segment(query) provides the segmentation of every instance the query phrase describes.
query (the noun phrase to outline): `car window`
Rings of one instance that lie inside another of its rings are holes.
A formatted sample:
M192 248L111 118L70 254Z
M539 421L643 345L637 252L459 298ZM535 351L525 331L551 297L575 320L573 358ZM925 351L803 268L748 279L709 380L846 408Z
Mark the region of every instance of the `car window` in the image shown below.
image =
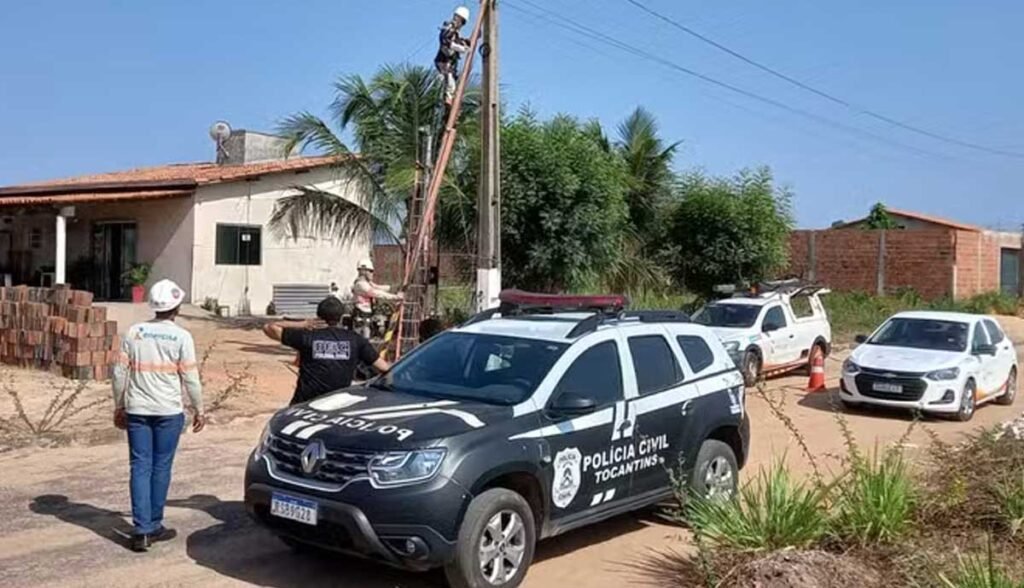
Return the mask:
M814 311L811 302L810 295L800 295L791 298L790 301L791 310L796 318L808 318L814 316Z
M614 341L607 341L598 344L586 351L577 358L563 376L555 390L554 397L569 394L592 398L600 407L623 399L623 390L620 361L618 347Z
M676 338L690 367L694 374L698 374L709 367L714 363L714 354L703 338L691 335L681 335Z
M787 324L783 309L779 306L775 306L768 310L762 324L762 330L766 332L770 330L779 330L785 328Z
M889 320L868 340L868 344L884 346L918 348L961 352L967 349L969 325L965 322L898 317Z
M991 343L995 345L1000 343L1006 338L999 327L994 321L986 319L983 322Z
M499 404L512 404L520 402L531 395L566 348L568 344L513 337L465 333L444 333L431 339L395 365L385 381L393 390L409 394L432 397L454 397Z
M975 327L972 342L972 350L978 350L982 346L988 345L988 339L983 328L979 322Z
M629 337L628 342L633 361L639 394L643 395L661 391L669 388L682 381L682 373L679 365L666 339L659 335Z
M693 316L694 322L707 326L727 328L748 328L754 325L762 307L757 305L730 303L713 303L705 306Z

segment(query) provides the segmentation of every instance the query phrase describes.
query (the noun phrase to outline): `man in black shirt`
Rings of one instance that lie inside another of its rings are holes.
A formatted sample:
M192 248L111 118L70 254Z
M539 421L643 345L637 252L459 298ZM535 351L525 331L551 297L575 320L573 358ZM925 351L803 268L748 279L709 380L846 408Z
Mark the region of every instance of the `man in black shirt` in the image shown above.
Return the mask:
M469 9L461 5L455 11L451 20L443 23L439 36L439 48L434 60L435 66L442 80L445 102L446 106L450 107L454 96L458 74L458 63L462 54L466 53L469 49L470 43L469 39L461 37L460 31L469 19Z
M275 323L266 325L263 330L267 336L299 352L300 358L298 379L291 405L312 400L324 394L350 386L359 363L370 365L380 372L387 372L390 368L389 363L380 357L378 351L363 336L339 326L344 310L343 304L336 296L330 296L318 304L317 316L327 324L327 328L310 328L307 324L296 328L286 323Z

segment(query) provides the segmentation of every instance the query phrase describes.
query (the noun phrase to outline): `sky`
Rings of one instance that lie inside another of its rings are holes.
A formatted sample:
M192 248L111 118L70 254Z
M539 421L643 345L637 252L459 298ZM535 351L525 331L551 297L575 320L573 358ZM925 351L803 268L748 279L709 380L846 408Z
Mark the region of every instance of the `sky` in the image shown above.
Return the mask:
M863 0L839 3L816 0L641 1L651 8L741 54L853 106L846 107L799 88L701 42L623 0L502 0L500 32L502 98L510 111L528 105L543 116L562 112L602 121L610 132L639 104L656 114L666 140L682 141L675 168L728 176L746 167L771 166L778 182L790 189L799 227L827 227L832 221L861 217L874 202L1002 229L1017 229L1024 220L1024 35L1018 33L1024 6L1019 0ZM235 128L269 131L286 115L305 110L324 115L333 96L331 82L343 74L371 75L379 65L407 60L431 64L438 27L456 4L447 0L217 0L133 1L41 0L5 3L0 34L0 185L165 163L212 160L215 148L206 132L213 121L224 118ZM562 20L540 14L539 6L675 64L771 101L751 98L552 24ZM911 132L865 114L866 110L947 138L1012 153L999 155Z

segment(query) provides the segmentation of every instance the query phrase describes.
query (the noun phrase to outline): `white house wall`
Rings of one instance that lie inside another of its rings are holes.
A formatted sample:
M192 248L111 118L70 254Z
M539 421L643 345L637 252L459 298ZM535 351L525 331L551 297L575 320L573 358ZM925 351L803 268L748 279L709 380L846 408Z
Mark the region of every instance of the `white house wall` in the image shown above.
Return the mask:
M278 199L293 192L294 185L311 186L352 199L353 190L346 182L338 180L334 171L323 169L298 174L292 173L274 174L249 182L236 182L203 187L197 191L194 211L195 235L192 256L193 278L191 290L193 303L200 304L209 298L229 307L233 315L247 308L254 315L265 314L272 297L274 284L314 284L327 285L334 281L346 290L355 279L357 261L370 255L369 237L346 243L336 239L310 235L300 235L296 238L277 235L268 225ZM257 266L216 265L216 228L219 223L228 224L257 225L261 227L261 264Z

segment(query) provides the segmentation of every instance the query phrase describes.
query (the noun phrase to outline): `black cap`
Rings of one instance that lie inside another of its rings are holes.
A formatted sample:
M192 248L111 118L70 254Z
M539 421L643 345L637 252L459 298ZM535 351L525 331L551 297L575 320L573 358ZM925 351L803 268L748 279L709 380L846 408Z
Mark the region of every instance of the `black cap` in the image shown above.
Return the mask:
M344 314L344 305L336 296L328 296L317 305L317 317L330 324L335 324L341 321Z

